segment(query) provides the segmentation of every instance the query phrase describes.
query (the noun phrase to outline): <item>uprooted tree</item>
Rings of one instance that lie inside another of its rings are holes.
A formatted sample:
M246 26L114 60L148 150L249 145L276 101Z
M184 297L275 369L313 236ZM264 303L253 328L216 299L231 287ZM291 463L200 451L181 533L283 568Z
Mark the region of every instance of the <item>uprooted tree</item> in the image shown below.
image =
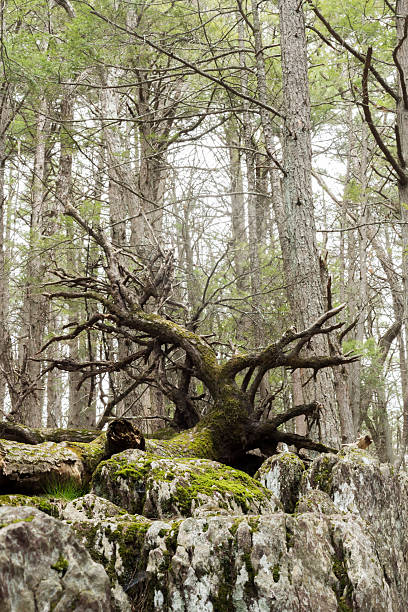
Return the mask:
M118 341L123 338L135 348L122 360L82 362L65 359L44 359L41 353L36 358L46 361L47 369L56 368L64 371L81 370L83 381L105 372L129 372L129 385L109 402L98 424L99 430L103 427L117 404L140 384L154 384L175 404L174 415L171 420L176 433L172 438L154 445L157 452L208 458L234 465L249 450L258 448L267 455L274 453L279 442L285 442L297 447L321 451L328 450L324 443L278 429L280 425L301 414L318 421L323 408L318 402L297 406L266 421L260 421L257 414L256 396L261 382L267 372L275 368L310 368L315 376L320 369L354 361L358 356L349 354L311 356L306 349L313 336L335 332L343 323L331 322L343 306L334 308L320 316L309 328L299 331L290 328L278 339L264 348L255 351L236 354L222 362L218 360L215 348L205 336L201 336L197 331L200 312L194 313L188 325L177 324L175 312L180 305L172 301L170 293L171 256L161 253L161 266L144 283L126 262L135 264L135 256L116 249L101 229L91 227L74 207L66 204L65 213L74 219L102 249L104 277L89 276L75 277L58 269L58 278L48 295L49 299L84 300L93 305L89 319L77 323L68 333L56 336L43 347L42 352L52 342L72 339L91 330L110 335ZM193 378L201 381L212 399L205 414L199 414L190 393L190 383ZM171 380L167 374L169 364L172 372ZM135 363L139 367L135 376Z

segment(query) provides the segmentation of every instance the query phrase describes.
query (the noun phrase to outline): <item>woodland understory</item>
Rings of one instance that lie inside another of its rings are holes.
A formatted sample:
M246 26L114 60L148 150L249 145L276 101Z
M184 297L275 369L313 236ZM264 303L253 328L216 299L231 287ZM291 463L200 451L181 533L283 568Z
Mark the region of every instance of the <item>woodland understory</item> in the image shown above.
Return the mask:
M235 466L244 465L249 450L264 458L276 453L279 443L311 451L336 450L368 433L380 461L404 466L408 440L408 168L408 0L344 0L341 13L333 0L217 0L124 2L65 0L0 1L0 437L35 444L46 440L92 442L113 418L126 417L147 437L167 439L167 447L176 453L212 459Z

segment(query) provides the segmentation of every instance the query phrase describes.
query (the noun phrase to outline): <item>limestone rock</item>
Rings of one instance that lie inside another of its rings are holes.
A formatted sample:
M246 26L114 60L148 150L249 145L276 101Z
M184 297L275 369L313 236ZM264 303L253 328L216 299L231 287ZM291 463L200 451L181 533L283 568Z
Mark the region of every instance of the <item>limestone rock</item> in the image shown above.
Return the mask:
M125 511L108 500L97 496L95 494L89 493L66 504L61 513L61 518L70 521L81 521L91 519L102 520L107 518L125 514Z
M248 475L227 466L206 459L162 458L139 450L127 450L101 463L94 474L92 482L92 492L108 499L132 513L139 514L149 518L161 518L179 516L195 516L210 513L247 514L263 514L273 512L281 508L273 494Z
M334 514L338 514L338 510L328 494L323 491L318 489L310 491L301 497L297 503L295 508L297 515L306 512L317 512L317 513L330 515Z
M89 479L93 471L104 455L105 449L105 435L100 436L90 443L69 442L57 443L49 441L34 445L6 440L1 440L0 479L0 489L6 493L20 492L26 494L43 493L50 483L64 481L81 485L84 481Z
M62 518L63 509L67 503L67 500L43 496L31 496L19 494L12 494L10 495L0 495L0 506L12 506L16 507L21 506L32 506L55 518Z
M9 441L1 441L6 454L0 467L0 488L7 492L20 491L25 493L36 492L41 492L41 488L45 486L46 481L55 478L65 478L80 483L83 477L84 470L82 462L73 450L52 442L45 442L37 445L33 445Z
M380 464L364 450L348 449L337 455L322 455L314 461L309 471L305 473L301 488L302 495L318 487L328 494L338 512L344 513L348 516L360 518L366 526L366 531L375 541L375 552L392 594L393 610L405 610L400 602L408 601L408 520L407 502L408 496L408 478L406 473L394 474L391 466Z
M192 611L283 612L334 612L338 610L385 611L403 612L404 607L392 607L391 590L375 551L375 542L360 519L342 515L324 516L312 512L293 517L282 513L260 516L210 516L199 518L192 517L178 521L149 521L141 517L126 517L103 521L93 528L91 522L75 525L90 549L108 569L113 569L133 608L139 612L187 612Z
M1 506L0 511L0 599L2 612L47 612L51 610L55 612L65 612L70 609L79 612L99 611L108 612L112 609L109 579L102 566L94 562L87 551L68 526L33 507L13 507Z
M299 494L299 488L302 476L305 469L304 463L296 454L288 452L284 452L269 458L265 461L255 475L255 478L259 479L262 485L273 492L276 497L282 502L284 510L289 513L295 512L294 511Z

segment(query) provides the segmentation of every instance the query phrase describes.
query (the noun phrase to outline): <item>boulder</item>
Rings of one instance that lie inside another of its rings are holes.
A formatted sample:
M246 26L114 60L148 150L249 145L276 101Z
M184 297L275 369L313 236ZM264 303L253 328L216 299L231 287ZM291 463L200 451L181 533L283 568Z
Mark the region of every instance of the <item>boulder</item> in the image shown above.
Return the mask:
M2 612L49 612L66 612L70 610L81 612L97 611L108 612L112 609L110 588L108 576L102 566L92 560L88 551L78 541L78 537L67 525L33 507L21 507L1 506L0 511L0 599Z
M255 476L265 487L273 492L277 499L279 499L283 505L285 512L293 513L299 496L299 489L303 473L305 469L305 464L296 454L288 452L283 452L268 458L262 465Z
M401 601L408 602L408 512L407 508L408 490L408 478L405 472L395 473L392 467L386 464L381 464L366 451L350 448L336 455L322 455L315 460L308 471L304 473L301 488L301 495L307 495L315 489L320 489L328 495L337 511L352 517L359 517L366 526L366 532L373 538L377 557L392 593L393 610L403 610Z
M62 518L63 507L67 504L66 500L45 496L33 496L18 494L13 494L9 495L0 495L0 506L12 506L16 507L23 506L32 506L51 516L58 518Z
M43 493L51 483L56 482L69 482L79 486L90 479L92 473L105 454L105 437L103 434L90 443L70 442L55 443L48 441L34 445L6 440L1 440L0 455L0 490L5 493L12 493L19 492L27 494Z
M94 494L90 493L71 501L67 503L61 513L61 518L71 521L79 521L91 519L100 520L120 515L126 514L125 510L117 506L108 500L97 496Z
M297 456L286 452L267 460L257 474L258 480L219 463L202 459L160 457L149 451L127 450L101 463L93 475L92 492L67 503L38 496L10 495L0 497L0 610L15 612L35 610L111 610L117 612L194 612L272 612L349 612L405 612L408 599L408 513L406 506L408 479L405 473L395 474L390 466L380 465L367 451L351 448L336 454L320 455L307 469ZM64 523L44 514L38 508L64 519ZM10 507L5 504L18 504L25 507Z
M133 514L140 514L149 518L166 518L178 516L196 516L209 513L240 514L263 514L273 512L282 508L274 495L254 479L244 473L219 463L204 459L178 458L165 458L137 450L127 450L101 463L95 472L92 481L92 492L99 496L104 497Z

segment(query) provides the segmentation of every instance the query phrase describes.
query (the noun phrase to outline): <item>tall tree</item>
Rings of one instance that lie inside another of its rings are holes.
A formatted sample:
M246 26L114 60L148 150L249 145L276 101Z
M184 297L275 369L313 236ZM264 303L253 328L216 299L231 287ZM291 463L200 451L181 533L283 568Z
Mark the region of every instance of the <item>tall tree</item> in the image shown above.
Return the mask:
M321 282L319 255L316 243L316 236L311 178L312 165L310 107L305 29L302 4L295 0L279 0L284 107L285 117L282 141L284 176L283 181L283 200L285 215L284 234L281 241L290 305L298 327L303 328L324 312L324 291ZM324 406L323 417L320 424L320 436L334 445L340 444L340 423L335 397L335 390L331 371L320 372L310 387L304 387L305 394L315 396ZM320 354L328 352L327 339L320 337L313 340L311 350Z

